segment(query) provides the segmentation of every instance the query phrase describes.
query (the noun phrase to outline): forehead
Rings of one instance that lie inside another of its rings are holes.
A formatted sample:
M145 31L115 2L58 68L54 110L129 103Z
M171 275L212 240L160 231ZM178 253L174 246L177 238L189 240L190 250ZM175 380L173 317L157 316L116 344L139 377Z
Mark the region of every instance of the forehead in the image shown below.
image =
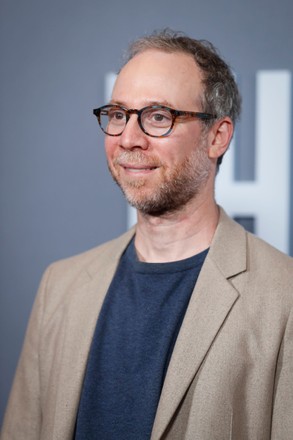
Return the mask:
M148 50L137 55L133 58L123 67L118 76L115 84L112 97L113 101L121 102L128 106L143 105L153 102L168 103L174 106L188 105L190 107L195 105L202 95L202 76L199 68L191 55L179 52L172 53L168 53L157 50Z

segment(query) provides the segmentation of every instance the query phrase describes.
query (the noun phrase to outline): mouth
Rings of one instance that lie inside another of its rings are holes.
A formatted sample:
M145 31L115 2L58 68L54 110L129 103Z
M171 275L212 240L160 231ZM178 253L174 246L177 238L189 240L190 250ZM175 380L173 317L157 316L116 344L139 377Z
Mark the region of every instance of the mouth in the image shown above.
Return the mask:
M141 164L137 165L133 164L125 164L121 163L123 164L119 164L121 168L123 168L126 173L137 174L146 174L152 172L157 169L158 169L158 167L154 165Z
M138 166L140 167L134 166L126 166L122 165L123 168L127 171L137 173L141 172L145 172L152 171L158 168L159 167L153 166L142 166L144 167Z

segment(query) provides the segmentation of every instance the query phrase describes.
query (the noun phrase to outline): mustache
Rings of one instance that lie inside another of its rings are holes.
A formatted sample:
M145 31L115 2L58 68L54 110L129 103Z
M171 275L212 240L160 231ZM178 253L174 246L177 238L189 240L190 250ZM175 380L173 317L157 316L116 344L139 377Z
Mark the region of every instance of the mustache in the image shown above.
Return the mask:
M158 167L162 165L161 162L158 157L151 155L146 155L140 151L125 151L121 153L113 160L113 165L121 165L125 164L132 165L139 165L149 167Z

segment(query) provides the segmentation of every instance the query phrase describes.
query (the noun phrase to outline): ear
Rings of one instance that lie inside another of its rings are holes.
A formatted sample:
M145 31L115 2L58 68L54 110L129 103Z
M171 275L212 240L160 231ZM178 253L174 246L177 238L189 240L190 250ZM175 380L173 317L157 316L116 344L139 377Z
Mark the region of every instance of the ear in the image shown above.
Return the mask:
M216 159L221 156L225 153L230 143L234 131L233 124L232 120L228 117L224 117L224 118L220 120L213 124L208 135L209 139L209 145L208 154L210 159Z

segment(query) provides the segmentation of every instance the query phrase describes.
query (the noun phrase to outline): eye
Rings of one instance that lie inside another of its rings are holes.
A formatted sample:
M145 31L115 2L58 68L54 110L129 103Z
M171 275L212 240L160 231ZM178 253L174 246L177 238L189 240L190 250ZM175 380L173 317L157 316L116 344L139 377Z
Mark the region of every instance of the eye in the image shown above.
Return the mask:
M122 110L118 109L113 109L108 111L108 115L110 120L115 120L119 121L124 119L125 118L125 114Z
M108 118L109 123L114 124L118 124L125 123L126 117L126 115L123 109L115 107L110 108L106 109L106 114Z
M145 122L154 126L165 127L165 126L169 126L172 122L172 116L169 110L167 109L161 108L159 108L155 109L147 109L143 115L144 121Z

